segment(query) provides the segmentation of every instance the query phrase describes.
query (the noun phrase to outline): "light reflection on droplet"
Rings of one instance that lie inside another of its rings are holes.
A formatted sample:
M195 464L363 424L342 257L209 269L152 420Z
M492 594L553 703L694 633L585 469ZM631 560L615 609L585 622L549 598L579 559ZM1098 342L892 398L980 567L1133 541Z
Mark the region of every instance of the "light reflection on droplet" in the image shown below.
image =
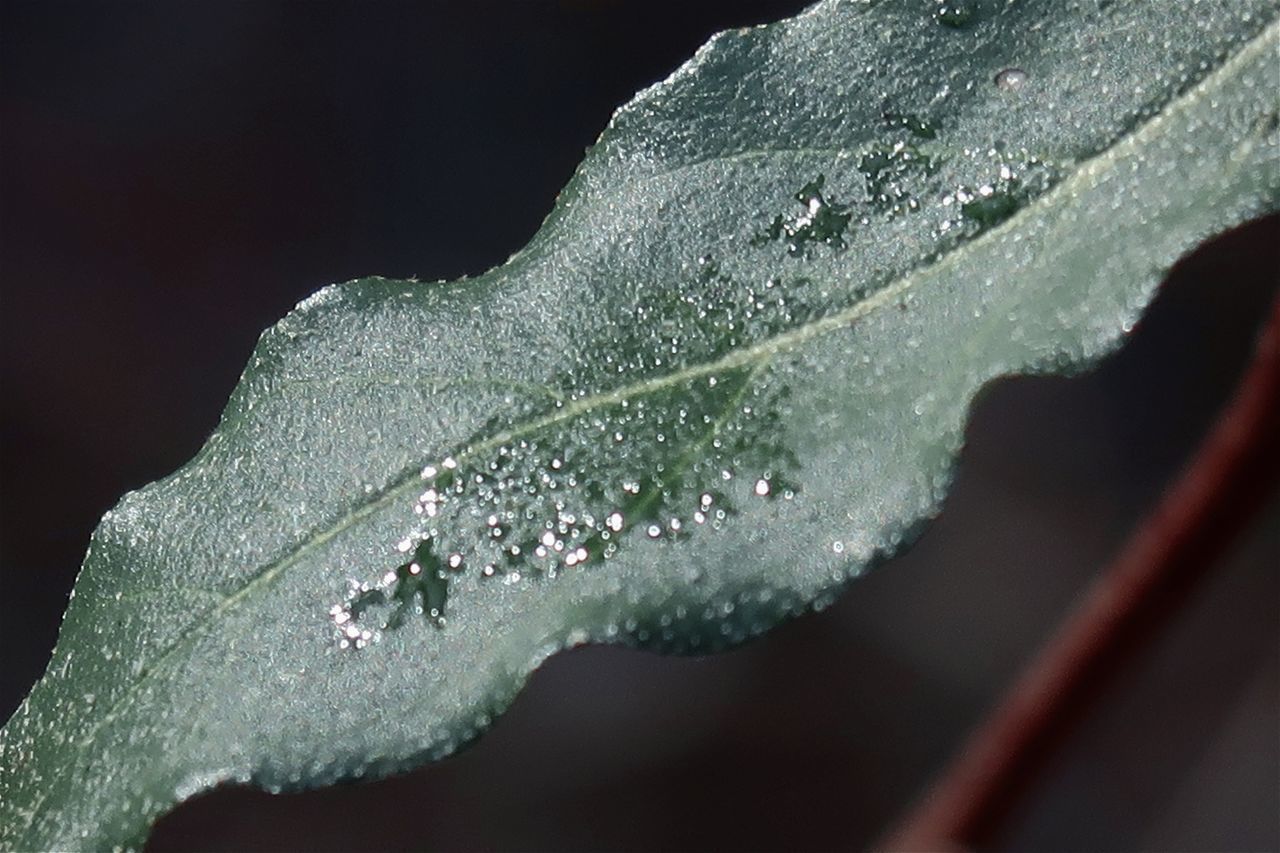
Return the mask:
M1002 90L1007 91L1014 91L1020 89L1028 82L1029 76L1024 70L1014 67L1008 67L998 72L994 79L996 86Z

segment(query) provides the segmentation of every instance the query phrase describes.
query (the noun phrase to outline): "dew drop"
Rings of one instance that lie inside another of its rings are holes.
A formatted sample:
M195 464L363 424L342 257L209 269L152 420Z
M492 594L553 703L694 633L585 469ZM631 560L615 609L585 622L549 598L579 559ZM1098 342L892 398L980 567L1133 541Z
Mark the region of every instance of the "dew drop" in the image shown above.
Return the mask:
M998 72L994 79L996 86L1003 91L1016 91L1026 84L1029 76L1024 70L1014 67L1008 67Z

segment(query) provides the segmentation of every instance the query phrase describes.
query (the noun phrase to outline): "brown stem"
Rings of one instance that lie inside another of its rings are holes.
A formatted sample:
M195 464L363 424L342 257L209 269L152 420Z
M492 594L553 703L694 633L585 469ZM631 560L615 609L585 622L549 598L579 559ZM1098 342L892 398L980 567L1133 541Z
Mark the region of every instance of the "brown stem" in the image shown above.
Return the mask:
M989 842L1029 789L1039 770L1063 743L1123 661L1149 642L1185 601L1191 589L1213 569L1237 535L1265 501L1280 473L1280 296L1271 307L1253 359L1233 396L1183 473L1045 645L919 805L879 847L896 850L934 850L962 848Z

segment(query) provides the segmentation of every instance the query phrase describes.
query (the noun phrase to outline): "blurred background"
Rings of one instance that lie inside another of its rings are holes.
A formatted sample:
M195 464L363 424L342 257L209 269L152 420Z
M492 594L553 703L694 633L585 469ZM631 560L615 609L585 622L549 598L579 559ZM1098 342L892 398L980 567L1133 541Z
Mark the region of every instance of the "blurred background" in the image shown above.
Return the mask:
M580 0L576 2L4 2L0 19L0 551L0 718L7 718L44 667L91 528L122 493L168 473L190 458L212 429L260 331L321 285L369 274L436 279L483 271L525 244L616 105L675 68L715 30L778 18L805 6L797 0ZM494 729L463 754L397 779L282 797L231 787L197 798L161 821L150 843L155 850L853 848L869 844L909 805L1178 470L1230 391L1280 277L1280 219L1273 217L1222 237L1182 262L1124 351L1081 379L1005 379L987 390L975 406L958 479L942 514L910 552L857 583L828 611L798 619L761 642L713 658L679 659L613 649L580 649L549 660ZM1280 843L1280 502L1273 500L1166 637L1127 673L1050 771L1002 843L1013 849L1278 849Z

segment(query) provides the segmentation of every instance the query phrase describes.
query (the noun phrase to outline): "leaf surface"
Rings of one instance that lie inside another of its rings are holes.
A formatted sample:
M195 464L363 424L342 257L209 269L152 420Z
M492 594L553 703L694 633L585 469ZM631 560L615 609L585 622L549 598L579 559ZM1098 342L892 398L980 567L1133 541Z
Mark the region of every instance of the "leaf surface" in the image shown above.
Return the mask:
M322 289L264 334L217 430L193 461L168 478L126 496L96 529L48 671L0 735L0 846L17 849L140 846L154 817L193 794L230 779L284 790L394 772L449 753L488 727L539 663L564 646L603 641L692 654L730 646L833 598L849 580L901 546L941 502L971 399L984 382L1006 372L1077 369L1117 344L1170 264L1204 238L1278 206L1280 178L1276 3L1262 0L1206 0L1173 17L1136 2L826 2L788 22L718 35L684 67L619 110L528 247L490 274L449 284L367 279Z

